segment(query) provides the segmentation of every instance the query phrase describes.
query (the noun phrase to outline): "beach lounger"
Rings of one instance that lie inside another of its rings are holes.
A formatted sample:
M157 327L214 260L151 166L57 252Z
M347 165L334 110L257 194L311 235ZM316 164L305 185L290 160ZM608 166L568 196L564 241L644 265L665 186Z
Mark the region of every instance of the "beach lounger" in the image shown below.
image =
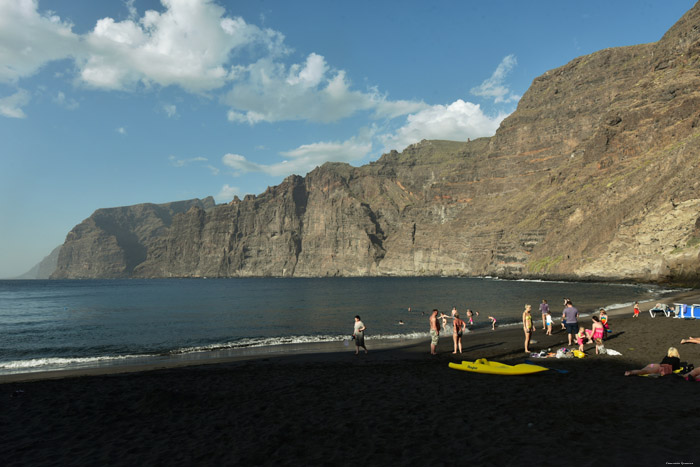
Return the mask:
M696 319L700 319L700 304L693 304L692 307L692 317L694 317Z
M649 312L652 318L655 318L657 314L661 313L665 315L666 317L670 317L670 315L671 311L667 305L662 305L662 307L655 307L649 310Z
M678 318L684 319L689 318L687 319L693 318L693 305L681 304L676 303L676 316ZM700 314L700 307L699 305L698 310Z

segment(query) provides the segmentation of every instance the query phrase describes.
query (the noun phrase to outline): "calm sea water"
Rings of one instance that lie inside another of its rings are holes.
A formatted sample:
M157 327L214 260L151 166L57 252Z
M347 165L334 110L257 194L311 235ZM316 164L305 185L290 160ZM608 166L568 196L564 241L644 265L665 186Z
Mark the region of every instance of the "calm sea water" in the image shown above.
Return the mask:
M0 281L0 374L49 370L133 362L137 359L167 359L210 355L214 352L262 347L284 349L286 344L346 341L351 333L355 315L359 314L368 328L367 339L406 339L427 337L429 311L436 308L449 314L453 305L463 312L468 308L481 312L474 325L476 331L489 327L488 315L496 316L500 325L519 323L524 303L532 304L535 317L540 299L547 298L554 312L560 311L563 297L571 297L581 311L592 311L600 307L615 308L639 301L651 300L664 292L649 286L519 281L465 278L353 278L285 279L257 278L253 279L208 279L41 281Z

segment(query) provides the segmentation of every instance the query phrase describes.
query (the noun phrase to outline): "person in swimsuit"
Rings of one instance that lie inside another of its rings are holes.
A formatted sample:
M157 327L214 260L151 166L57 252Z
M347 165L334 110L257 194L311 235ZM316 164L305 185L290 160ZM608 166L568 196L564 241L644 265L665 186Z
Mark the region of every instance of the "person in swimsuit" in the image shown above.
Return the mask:
M531 305L527 304L523 313L522 318L524 334L525 334L524 347L526 353L530 353L529 346L532 334L535 330L532 322L531 309Z
M688 381L700 381L700 367L694 369L690 372L685 375L685 379Z
M584 344L587 340L588 342L588 337L586 333L586 329L583 327L581 327L576 335L577 345L578 343L578 349L580 352L584 352Z
M593 316L592 319L593 323L592 325L591 334L590 338L595 342L596 346L596 354L599 354L600 350L602 347L602 341L605 333L605 329L598 316Z
M491 321L492 325L492 330L495 330L496 322L497 321L495 317L491 316L490 316L487 318Z
M662 376L667 375L680 368L680 358L678 350L674 347L670 347L667 352L667 356L663 358L660 364L650 364L641 369L626 371L624 376L637 375L657 374Z
M636 318L639 316L640 312L640 310L638 302L635 302L634 307L634 312L633 317Z
M465 321L461 320L459 316L459 312L454 314L453 329L453 333L454 349L453 354L456 354L459 349L459 353L462 353L462 336L466 328L466 324Z
M688 339L683 339L681 340L681 344L692 343L696 344L700 344L700 338L689 337Z
M361 346L364 350L365 354L369 353L364 343L364 332L366 328L363 322L361 321L360 316L355 315L355 319L353 337L355 342L356 350L355 354L358 355Z
M546 330L547 328L546 335L552 335L552 320L551 313L547 312L545 316Z
M599 318L605 330L603 337L603 339L605 339L608 332L610 332L609 327L608 320L608 316L604 308L601 308L599 312Z
M543 327L542 329L545 330L546 326L546 320L547 316L549 313L549 306L546 299L543 299L542 302L539 307L540 311L542 315ZM547 333L550 334L551 336L551 333Z
M438 342L440 329L440 325L438 315L439 311L436 309L434 309L429 319L430 325L431 347L431 355L437 355L437 350L436 352Z

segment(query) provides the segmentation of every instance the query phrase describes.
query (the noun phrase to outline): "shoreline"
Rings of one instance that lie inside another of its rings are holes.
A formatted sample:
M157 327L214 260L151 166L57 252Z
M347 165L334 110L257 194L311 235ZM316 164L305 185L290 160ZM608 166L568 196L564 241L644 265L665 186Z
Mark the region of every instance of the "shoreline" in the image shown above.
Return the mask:
M352 340L347 346L343 341L286 344L197 352L179 355L134 357L133 362L110 362L102 365L56 369L0 374L0 385L9 383L92 376L124 374L210 365L215 365L262 360L284 358L305 357L314 355L323 360L333 360L333 355L353 352ZM428 345L429 339L427 331L424 338L375 339L367 338L367 345L375 350L396 351L406 348ZM681 291L646 301L642 303L654 304L660 301L667 303L700 303L700 290L691 289ZM489 327L482 327L465 334L465 342L472 336L494 335L498 333L520 331L519 323L508 323L493 330ZM607 311L610 318L632 314L632 304ZM560 322L561 318L556 311L553 316L555 325ZM587 318L598 310L584 311ZM538 323L538 315L533 313L533 322ZM643 313L653 306L643 308ZM442 340L446 339L444 330Z
M595 355L595 345L585 345L586 358L541 358L534 362L553 370L520 377L478 374L450 369L447 363L484 358L512 365L535 359L523 352L523 331L517 327L469 333L463 339L464 354L452 355L452 335L441 335L437 356L429 356L429 339L383 348L368 341L369 354L354 355L354 350L286 355L276 354L252 358L208 360L185 366L129 368L130 372L103 371L98 374L69 374L0 384L0 425L6 428L0 454L8 466L79 465L371 465L422 465L431 460L441 465L563 465L596 466L601 459L591 454L604 441L605 461L613 465L659 466L674 463L700 463L700 454L686 438L697 431L691 400L696 400L700 386L673 375L658 378L624 377L624 371L659 362L670 346L678 347L682 360L700 366L700 345L680 344L680 339L700 335L700 321L649 316L648 305L639 318L632 318L631 309L622 309L611 317L611 333L604 346L623 355ZM546 337L540 327L534 334L533 352L566 346L567 334L559 329ZM663 427L664 433L644 438L644 452L640 459L640 430L647 426ZM700 298L700 291L672 298L676 301ZM557 440L554 446L544 445L545 437Z

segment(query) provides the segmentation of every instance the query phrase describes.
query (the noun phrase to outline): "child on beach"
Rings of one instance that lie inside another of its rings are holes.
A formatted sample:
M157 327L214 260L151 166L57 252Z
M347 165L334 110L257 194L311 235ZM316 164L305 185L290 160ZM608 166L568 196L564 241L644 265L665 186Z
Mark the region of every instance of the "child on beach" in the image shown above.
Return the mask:
M576 333L577 342L579 346L578 350L581 352L584 352L584 344L588 339L588 337L586 333L586 329L582 326L579 330L577 334Z
M605 330L598 316L592 316L592 321L593 321L590 338L595 342L596 346L596 354L600 354L603 347L602 340L605 333Z
M467 309L466 313L468 318L469 324L471 326L473 326L473 313L471 309ZM478 316L478 311L477 314Z
M634 312L633 317L636 318L639 316L640 312L639 306L638 302L635 302L634 307Z
M551 313L548 311L545 316L546 327L547 331L546 330L546 335L552 335L552 320Z
M488 316L488 318L491 322L492 326L492 330L495 330L496 322L497 321L495 317L491 316Z
M608 332L610 332L608 322L608 316L604 308L601 308L599 312L599 318L605 330L603 334L603 339L605 339Z

